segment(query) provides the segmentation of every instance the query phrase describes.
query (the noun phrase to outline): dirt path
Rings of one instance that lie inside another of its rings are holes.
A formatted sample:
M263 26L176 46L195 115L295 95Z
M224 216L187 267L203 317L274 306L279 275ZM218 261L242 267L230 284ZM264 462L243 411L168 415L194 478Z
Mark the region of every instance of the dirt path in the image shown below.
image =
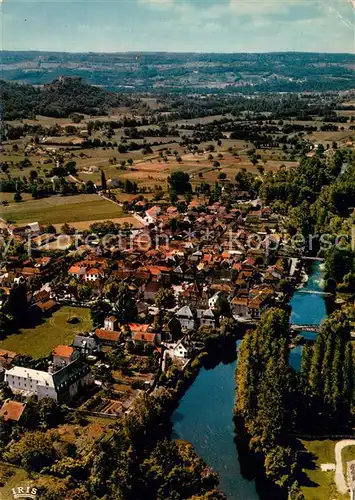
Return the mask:
M347 494L348 488L347 483L344 475L342 459L342 451L345 447L350 446L355 446L355 440L350 439L346 440L343 440L336 443L335 448L335 460L336 464L335 473L335 481L338 491L343 494Z

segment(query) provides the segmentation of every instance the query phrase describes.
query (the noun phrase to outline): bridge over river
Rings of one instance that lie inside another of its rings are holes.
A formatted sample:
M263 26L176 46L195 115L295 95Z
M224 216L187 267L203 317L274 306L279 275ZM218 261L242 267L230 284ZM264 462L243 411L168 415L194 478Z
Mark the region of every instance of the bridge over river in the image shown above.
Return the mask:
M290 327L291 331L296 332L306 332L319 333L320 330L322 325L318 325L302 324L304 325L291 324ZM351 331L349 336L353 339L355 339L355 331Z
M299 289L298 288L297 293L302 293L314 295L330 296L334 294L331 293L329 292L320 291L316 291Z
M301 325L291 324L290 327L292 331L298 331L303 332L301 331L307 332L311 332L318 333L320 330L320 325L306 325L308 324Z

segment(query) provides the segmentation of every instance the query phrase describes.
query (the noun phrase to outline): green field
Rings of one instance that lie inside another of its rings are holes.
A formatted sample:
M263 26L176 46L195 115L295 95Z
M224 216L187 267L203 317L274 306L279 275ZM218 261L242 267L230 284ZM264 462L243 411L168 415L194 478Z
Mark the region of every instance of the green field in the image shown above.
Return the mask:
M302 486L301 490L304 495L306 500L344 500L349 498L349 495L341 495L337 490L334 480L334 471L322 471L320 468L321 464L331 463L335 463L335 457L334 450L337 440L307 441L302 440L302 444L313 456L315 467L314 469L305 469L304 471L308 478L313 484L313 486Z
M100 220L114 218L118 218L123 216L123 210L117 205L105 200L94 194L84 194L80 195L70 196L65 197L59 196L54 196L38 200L30 200L18 203L12 203L6 207L1 207L1 217L7 221L15 223L26 223L33 222L58 224L68 222L77 222L89 220Z
M25 470L18 467L7 464L0 464L0 498L3 500L13 500L13 494L11 489L21 486L26 487L30 485L35 486L34 482L30 480L28 474Z
M65 306L56 312L42 323L34 328L28 329L22 329L21 333L8 336L6 339L0 342L0 348L10 350L22 355L29 355L36 359L45 356L49 355L54 347L61 344L71 344L74 338L77 333L90 331L92 328L89 309ZM68 317L77 316L81 321L76 324L71 324L67 323Z
M351 445L353 446L349 446L343 449L342 453L343 469L345 471L347 471L347 462L349 462L355 460L355 445Z

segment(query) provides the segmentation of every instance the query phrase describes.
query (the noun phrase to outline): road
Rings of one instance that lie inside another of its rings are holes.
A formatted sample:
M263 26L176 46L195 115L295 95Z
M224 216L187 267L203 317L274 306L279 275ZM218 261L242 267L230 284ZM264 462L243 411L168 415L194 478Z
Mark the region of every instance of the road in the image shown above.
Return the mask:
M355 446L355 440L350 439L346 440L343 440L336 443L335 448L335 460L336 464L335 475L335 481L337 488L340 493L345 494L348 492L348 488L343 469L342 458L342 451L345 447L350 446ZM345 473L346 475L346 470Z

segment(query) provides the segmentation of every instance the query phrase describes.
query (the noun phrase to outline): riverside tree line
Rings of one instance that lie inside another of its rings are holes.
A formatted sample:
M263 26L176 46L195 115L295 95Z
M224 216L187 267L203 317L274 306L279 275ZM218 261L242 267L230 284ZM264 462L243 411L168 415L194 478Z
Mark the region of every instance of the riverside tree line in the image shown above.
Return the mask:
M289 325L288 313L280 309L273 308L264 313L256 330L248 332L241 343L236 374L237 389L235 408L235 418L237 433L247 439L249 449L267 477L285 493L290 491L290 498L303 498L298 488L298 482L302 480L302 455L297 448L297 436L302 435L320 436L336 434L350 434L353 422L353 411L355 407L354 388L354 361L352 345L350 341L350 326L347 317L340 311L333 313L324 323L315 343L305 346L302 358L302 367L300 373L296 373L289 363L291 333Z

